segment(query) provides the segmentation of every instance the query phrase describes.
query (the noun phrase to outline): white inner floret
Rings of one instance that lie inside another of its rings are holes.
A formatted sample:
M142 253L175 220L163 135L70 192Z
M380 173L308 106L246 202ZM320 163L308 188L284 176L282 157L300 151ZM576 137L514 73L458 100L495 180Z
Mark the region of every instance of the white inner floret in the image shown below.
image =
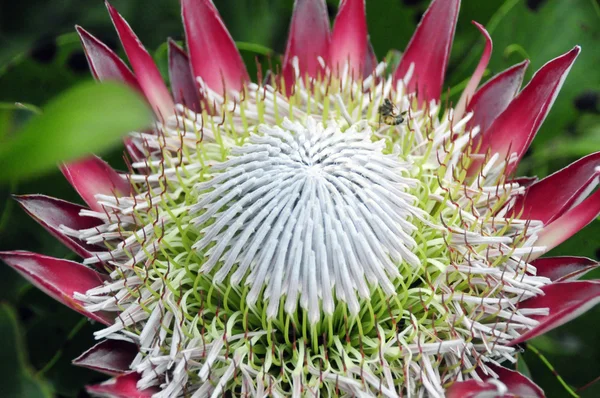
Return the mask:
M309 310L309 318L313 323L321 319L319 299L323 299L323 310L327 315L334 312L333 290L339 300L347 302L352 315L357 315L360 309L356 294L368 299L370 291L367 281L381 286L388 295L395 295L395 288L390 280L399 277L398 264L405 261L414 266L419 266L419 259L411 251L417 244L410 235L416 228L409 222L416 198L405 192L406 188L416 186L418 181L406 177L407 167L397 156L384 154L385 144L383 140L372 142L372 131L366 122L359 122L343 132L335 122L326 127L309 117L305 123L284 121L281 127L259 126L260 135L251 135L245 146L232 148L230 160L211 167L212 178L195 188L203 193L191 212L201 214L192 221L197 225L203 225L210 220L215 221L202 230L203 236L193 247L202 251L214 242L200 271L209 272L221 261L213 281L220 283L228 276L234 265L239 264L228 283L239 285L249 271L245 283L251 286L247 301L254 305L265 285L264 297L269 299L268 316L272 317L277 313L280 297L286 294L285 309L290 314L296 310L299 295L302 307Z

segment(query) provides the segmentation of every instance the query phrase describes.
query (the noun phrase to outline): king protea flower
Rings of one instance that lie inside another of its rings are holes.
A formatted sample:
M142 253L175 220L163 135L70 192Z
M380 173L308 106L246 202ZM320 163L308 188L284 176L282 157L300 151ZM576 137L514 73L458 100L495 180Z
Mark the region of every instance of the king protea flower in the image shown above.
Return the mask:
M453 108L440 99L460 4L460 0L433 0L395 70L389 73L386 61L378 63L369 43L364 0L342 0L331 32L324 0L296 0L283 67L254 83L211 0L181 0L187 51L169 42L169 91L152 59L123 18L106 4L133 70L84 28L77 27L95 79L122 81L143 93L156 113L155 129L130 133L125 142L131 161L129 173L120 174L96 156L64 165L61 170L89 207L39 195L16 197L26 211L84 260L80 263L23 252L1 252L0 258L51 296L106 327L94 334L100 342L73 362L115 377L88 389L92 394L115 397L324 396L399 396L464 397L504 395L543 396L542 389L513 369L519 345L582 314L600 300L600 282L575 280L599 264L583 257L541 257L595 219L600 211L600 153L592 154L542 180L515 177L514 172L550 109L581 48L577 47L545 64L521 90L527 61L513 66L478 88L492 51L492 40L482 25L475 24L487 41L481 59L458 103Z

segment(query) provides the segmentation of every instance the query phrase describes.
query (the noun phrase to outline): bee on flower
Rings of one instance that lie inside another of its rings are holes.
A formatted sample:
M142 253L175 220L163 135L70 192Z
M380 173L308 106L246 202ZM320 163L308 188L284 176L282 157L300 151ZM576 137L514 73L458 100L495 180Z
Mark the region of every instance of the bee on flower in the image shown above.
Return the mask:
M398 114L397 108L395 106L387 97L383 101L382 105L379 106L378 110L379 114L380 122L383 121L386 125L395 126L400 125L404 120L403 115Z

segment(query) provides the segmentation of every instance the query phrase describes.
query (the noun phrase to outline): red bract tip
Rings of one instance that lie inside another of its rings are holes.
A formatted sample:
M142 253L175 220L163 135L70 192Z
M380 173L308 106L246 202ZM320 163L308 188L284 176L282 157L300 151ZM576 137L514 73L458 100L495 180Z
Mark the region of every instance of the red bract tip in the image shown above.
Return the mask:
M69 182L91 209L99 212L103 212L103 207L99 204L95 196L99 194L111 196L115 196L129 195L131 192L131 187L128 181L122 177L105 162L98 157L93 156L86 159L69 163L62 166L61 170Z
M173 114L174 110L174 105L170 94L154 61L135 34L129 25L117 11L107 2L105 3L117 32L140 85L146 97L152 106L159 120L164 120Z
M35 220L59 240L81 257L85 258L90 257L92 252L100 249L87 244L80 240L66 235L61 231L60 226L64 226L74 230L81 230L96 227L104 222L96 218L81 216L80 212L86 209L85 207L58 199L42 195L24 195L14 197L21 207Z
M92 74L96 79L101 81L114 80L124 82L130 86L143 93L135 76L122 60L107 46L80 26L75 26L83 46Z
M488 129L482 133L479 153L485 153L489 150L491 154L499 153L501 159L505 159L509 154L509 150L517 155L517 160L509 165L506 170L507 175L513 171L528 148L548 113L570 69L580 52L580 47L576 46L570 51L563 55L558 57L544 65L533 77L531 81L496 119Z
M537 182L527 189L524 195L518 198L513 207L512 213L526 219L541 220L545 225L552 222L585 198L598 184L600 173L600 152L596 152L581 159L545 178Z
M529 61L526 60L509 68L493 77L480 88L474 95L467 107L466 112L473 112L473 116L467 125L467 132L476 126L480 126L480 135L484 134L492 123L507 107L517 94L521 86Z
M543 309L547 308L549 311L548 315L528 315L528 317L538 321L538 325L522 334L517 338L511 341L510 345L515 345L523 342L545 333L562 325L576 318L596 305L600 302L600 281L579 281L575 282L561 282L555 283L542 287L543 295L537 296L517 304L519 309Z
M189 58L183 49L172 40L168 40L169 52L169 73L173 95L176 102L183 105L196 112L200 112L200 98L198 85L193 76L190 64Z
M402 57L401 61L394 75L395 81L404 79L412 63L415 68L412 77L408 83L408 93L417 92L419 103L423 104L432 100L439 101L449 58L460 6L460 0L434 0L422 18Z
M599 263L588 258L582 257L568 257L556 257L542 258L532 261L531 263L537 270L536 275L546 277L556 282L575 280L581 277L591 270L598 268Z
M73 297L75 293L84 293L88 290L103 284L107 277L81 264L74 262L22 251L14 251L10 252L0 252L0 259L13 268L38 288L58 301L89 318L106 325L113 324L113 318L100 312L91 313L84 309L80 302Z
M547 252L565 241L597 218L600 213L600 190L598 190L588 197L581 203L569 210L546 226L543 229L539 234L536 243L537 246L544 246Z
M461 382L457 382L451 385L446 391L446 398L477 398L503 396L541 398L545 397L543 390L529 379L520 373L500 366L489 364L485 365L498 376L497 380L503 385L490 380L495 380L491 375L484 374L480 369L478 372L483 381L471 380Z
M127 341L117 340L106 340L97 344L82 354L77 358L72 361L74 365L87 368L113 376L118 376L130 372L130 365L139 351L136 345Z
M366 58L368 54L368 35L364 0L342 0L333 28L330 51L330 66L333 71L338 72L338 69L341 73L348 62L350 76L354 76L354 78L362 78Z
M245 66L232 38L224 25L218 12L211 0L181 0L182 12L188 47L194 77L201 77L209 88L221 95L227 90L242 91L244 83L250 80Z
M297 0L294 6L294 10L283 63L283 75L286 76L286 82L291 76L293 79L292 60L297 56L299 69L301 76L307 75L313 78L324 77L324 70L319 61L320 56L327 64L329 60L330 42L331 41L329 19L326 5L324 0Z
M137 389L137 383L141 377L137 372L130 372L130 373L111 379L103 383L85 387L90 394L97 396L103 396L115 398L149 398L161 390L154 387L142 390Z
M473 98L474 93L475 93L491 57L493 46L492 40L486 29L480 24L474 21L472 23L478 28L484 37L485 41L485 45L483 53L479 62L467 86L464 90L456 107L454 116L456 120L460 120L464 114L467 106L469 105Z

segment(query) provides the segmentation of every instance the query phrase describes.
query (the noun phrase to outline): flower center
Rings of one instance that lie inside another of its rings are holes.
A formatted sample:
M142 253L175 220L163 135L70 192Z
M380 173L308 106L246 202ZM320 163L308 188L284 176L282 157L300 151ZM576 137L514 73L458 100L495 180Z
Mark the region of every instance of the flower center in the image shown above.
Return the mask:
M370 295L369 283L379 285L388 296L397 292L391 281L400 276L398 264L405 261L415 267L421 263L411 250L416 244L410 233L416 229L410 221L416 199L405 190L418 185L417 181L406 177L407 167L397 156L384 154L385 144L382 140L371 142L372 132L366 121L355 123L344 132L333 122L326 127L309 117L305 123L284 121L281 127L260 126L260 135L251 135L246 145L231 149L231 159L211 167L212 178L196 187L202 194L191 212L198 215L192 222L203 227L202 238L193 247L208 256L200 272L209 272L219 263L214 282L221 283L230 275L230 283L238 285L243 279L251 288L246 301L253 306L261 295L269 300L267 317L277 315L281 297L285 296L285 311L290 314L296 311L298 298L302 307L309 312L309 319L313 324L320 319L320 302L325 313L331 315L335 307L333 296L347 304L351 314L356 316L360 309L357 293L365 299Z
M515 304L541 293L546 278L533 276L526 258L540 249L534 245L541 223L504 217L506 205L523 187L504 179L501 166L490 160L478 176L467 176L470 143L478 128L465 131L470 115L455 121L452 110L443 111L438 103L419 108L413 96L405 93L404 82L382 76L386 65L379 65L380 79L368 78L362 83L342 78L295 86L294 94L286 98L275 86L249 83L244 92L224 98L200 85L209 108L198 114L178 104L177 115L159 126L159 134L137 133L132 137L148 156L132 165L144 171L130 176L137 193L131 197L101 197L109 212L89 214L106 220L106 225L75 233L89 243L104 242L112 251L96 253L86 263L103 261L114 266L110 282L75 297L86 304L86 310L117 312L115 324L95 333L97 338L126 334L144 349L131 366L143 376L137 386L163 385L165 396L175 396L189 385L199 385L198 396L217 385L237 392L267 385L280 396L292 391L338 391L354 396L364 391L395 396L392 390L413 391L420 382L441 393L443 385L463 376L460 369L514 352L509 341L537 323ZM387 111L393 119L380 117L388 101ZM391 382L382 387L382 377Z

